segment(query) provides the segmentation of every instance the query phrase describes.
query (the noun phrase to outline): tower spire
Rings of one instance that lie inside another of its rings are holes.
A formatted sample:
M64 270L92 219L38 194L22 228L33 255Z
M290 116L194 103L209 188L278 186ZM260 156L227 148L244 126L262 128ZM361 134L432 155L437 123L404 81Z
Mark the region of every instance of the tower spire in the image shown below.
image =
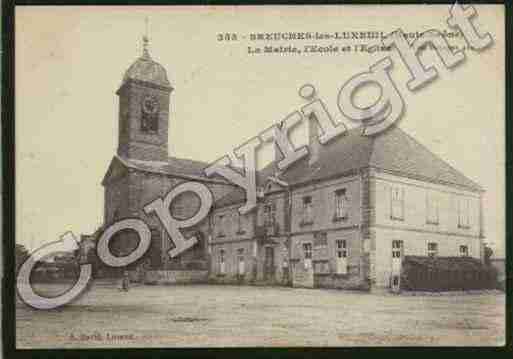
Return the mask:
M145 32L142 39L143 39L143 53L142 57L145 58L149 59L150 57L148 48L149 44L148 29L149 24L148 17L145 17Z

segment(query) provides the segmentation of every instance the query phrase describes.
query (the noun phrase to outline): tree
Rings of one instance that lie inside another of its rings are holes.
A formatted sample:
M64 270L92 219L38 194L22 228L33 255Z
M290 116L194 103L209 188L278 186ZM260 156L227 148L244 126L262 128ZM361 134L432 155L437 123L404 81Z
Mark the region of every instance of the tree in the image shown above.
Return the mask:
M485 265L490 266L491 264L491 260L490 260L493 254L493 250L487 245L485 245L484 252L484 261Z
M15 267L16 273L17 273L20 267L25 261L29 256L29 252L25 247L24 245L20 244L16 244L15 247Z

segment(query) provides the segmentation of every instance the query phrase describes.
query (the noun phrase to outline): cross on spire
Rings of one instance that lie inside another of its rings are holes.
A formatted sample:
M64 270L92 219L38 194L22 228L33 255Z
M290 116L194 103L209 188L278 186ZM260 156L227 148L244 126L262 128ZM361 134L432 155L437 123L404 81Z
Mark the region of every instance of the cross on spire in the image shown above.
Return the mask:
M148 52L149 41L148 32L149 22L148 17L145 17L145 33L143 36L143 58L150 58L149 51Z

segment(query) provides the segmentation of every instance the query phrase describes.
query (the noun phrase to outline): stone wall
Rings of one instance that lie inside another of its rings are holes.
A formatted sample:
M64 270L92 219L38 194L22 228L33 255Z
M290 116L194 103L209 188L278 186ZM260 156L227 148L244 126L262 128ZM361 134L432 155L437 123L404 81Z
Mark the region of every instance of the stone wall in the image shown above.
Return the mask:
M314 284L315 288L330 288L337 289L360 290L370 290L370 285L368 281L362 278L362 276L358 275L349 274L345 275L331 274L314 274Z
M255 244L255 240L243 240L241 241L228 241L221 243L216 243L211 246L211 280L218 282L233 282L237 281L239 265L238 259L239 255L237 251L242 250L242 255L244 259L244 267L245 271L244 280L249 282L252 278L253 267L256 265L256 258L254 248ZM221 250L224 250L224 266L225 272L221 274L220 255Z
M114 179L105 186L104 195L104 201L105 205L104 212L104 223L109 224L119 219L130 215L129 203L128 198L129 198L128 187L128 176L122 176Z
M402 228L433 232L441 232L449 234L468 236L482 236L482 223L480 213L480 194L454 187L415 180L374 171L371 175L371 207L375 208L375 217L371 218L370 226L377 225L398 228ZM403 191L404 197L403 213L404 217L400 219L392 219L391 208L391 189L397 189ZM458 219L458 205L464 199L469 201L469 226L461 226ZM436 221L428 218L428 203L437 208L438 214Z
M348 227L360 225L361 216L360 205L360 176L350 176L341 178L334 180L311 184L293 191L292 196L292 207L291 230L293 234L308 232L313 231L336 229L342 227ZM335 190L345 189L349 204L348 216L344 219L339 219L335 218ZM312 202L312 223L304 223L303 208L303 198L310 195Z
M337 240L346 240L348 257L347 262L349 269L354 268L354 270L359 272L362 252L362 242L360 232L357 228L350 227L333 231L300 234L292 237L291 254L291 259L304 263L305 258L305 254L303 250L303 244L308 243L312 243L312 263L314 266L319 263L318 267L323 267L315 272L329 273L335 271L336 263ZM315 233L326 233L326 241L318 242L315 237Z
M313 268L305 268L302 262L295 261L292 266L292 286L300 288L314 288L314 275Z
M212 243L220 242L221 243L231 240L235 241L254 238L254 212L249 213L241 216L238 210L242 205L241 204L237 204L218 209L217 209L211 214L212 218Z
M175 284L198 283L203 283L207 282L208 278L208 271L191 270L187 271L172 271L157 270L153 271L147 271L145 274L144 284Z

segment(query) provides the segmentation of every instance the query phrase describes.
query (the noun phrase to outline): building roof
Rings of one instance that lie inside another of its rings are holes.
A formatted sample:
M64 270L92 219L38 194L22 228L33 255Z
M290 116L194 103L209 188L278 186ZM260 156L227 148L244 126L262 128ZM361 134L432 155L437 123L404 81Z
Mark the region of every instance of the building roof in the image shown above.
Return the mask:
M473 191L484 191L481 186L464 175L425 147L397 126L395 126L376 136L363 136L361 128L351 129L328 144L320 146L318 160L310 166L308 156L298 161L286 170L277 177L290 185L299 185L334 177L369 167L385 170L397 175L410 177L423 181L430 181L442 184L456 186ZM126 167L147 172L156 173L196 180L226 184L233 184L222 177L217 175L210 177L205 176L203 171L209 164L205 162L170 157L165 162L129 159L115 156ZM215 204L217 208L239 203L245 201L245 191L234 185L234 190L219 199ZM261 170L257 172L257 186L262 187L269 176L276 175L275 164L271 162Z
M245 192L242 188L238 187L237 188L223 196L214 203L215 207L220 208L226 207L235 204L245 202L246 196Z
M192 180L197 180L205 182L212 182L214 183L235 185L220 176L215 175L210 177L205 176L203 171L209 164L205 162L173 157L168 157L167 161L154 161L131 159L115 155L102 182L103 184L109 176L114 163L119 163L127 168L145 172L165 175Z
M245 190L237 186L234 190L228 193L219 199L215 203L215 207L219 208L243 202L246 200ZM267 180L267 178L275 173L275 169L274 162L271 162L259 171L257 171L256 177L256 181L257 187L263 187Z
M297 184L324 179L363 168L370 167L376 168L425 181L434 181L442 184L459 186L474 191L483 191L482 187L464 175L425 147L397 126L395 126L376 136L363 136L361 127L349 130L343 135L325 145L321 145L319 151L319 158L314 165L309 165L308 157L304 158L296 163L279 177L290 184Z
M200 177L204 176L203 169L208 166L208 163L192 160L173 157L168 157L167 161L152 161L142 160L123 158L118 156L128 167L149 172L154 172L166 174L180 174Z
M395 126L376 136L362 136L362 128L351 129L328 144L320 146L318 160L310 166L308 156L300 160L279 175L279 178L290 185L299 185L334 177L364 168L372 167L391 172L395 174L414 178L424 181L431 181L447 185L453 185L473 191L484 191L481 186L464 175L425 147L397 126ZM245 191L238 188L216 201L216 207L223 207L245 201ZM257 186L263 185L268 176L275 174L275 163L271 163L257 173Z

